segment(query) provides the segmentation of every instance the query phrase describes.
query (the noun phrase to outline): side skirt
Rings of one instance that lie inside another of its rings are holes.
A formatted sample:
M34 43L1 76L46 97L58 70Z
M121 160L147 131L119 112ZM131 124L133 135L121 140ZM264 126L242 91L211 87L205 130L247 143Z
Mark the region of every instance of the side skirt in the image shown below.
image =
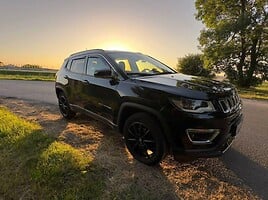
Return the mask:
M111 121L93 112L80 107L81 106L73 105L75 104L70 104L71 109L76 110L74 111L80 112L92 117L97 120L103 122L108 125L112 128L117 128L117 125L115 124Z

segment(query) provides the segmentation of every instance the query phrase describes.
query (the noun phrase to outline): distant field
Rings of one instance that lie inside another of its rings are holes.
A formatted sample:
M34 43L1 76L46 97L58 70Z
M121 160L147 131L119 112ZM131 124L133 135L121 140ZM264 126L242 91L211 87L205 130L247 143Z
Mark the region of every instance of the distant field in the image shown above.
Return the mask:
M253 99L257 99L268 100L268 82L265 82L259 86L255 87L251 87L247 89L243 88L239 88L238 90L240 95L240 97L244 98Z
M26 70L0 70L0 79L13 80L31 80L48 81L54 81L55 79L55 77L56 71L34 71Z

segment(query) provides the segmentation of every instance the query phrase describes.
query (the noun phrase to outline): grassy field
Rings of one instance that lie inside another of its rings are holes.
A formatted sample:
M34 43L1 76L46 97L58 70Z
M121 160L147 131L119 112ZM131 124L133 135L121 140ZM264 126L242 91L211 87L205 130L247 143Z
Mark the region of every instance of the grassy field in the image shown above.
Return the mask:
M47 81L53 81L55 80L55 76L56 72L52 71L51 72L47 71L28 71L18 70L14 71L10 70L0 70L0 79L11 80L30 80Z
M60 142L54 137L44 133L40 125L30 122L18 117L10 112L5 108L0 106L0 183L0 198L7 199L98 199L102 192L104 187L103 176L103 171L92 164L93 158L88 154L76 149L62 141Z
M265 82L261 85L256 87L252 87L248 89L242 88L238 88L239 93L241 98L257 99L268 100L268 82Z

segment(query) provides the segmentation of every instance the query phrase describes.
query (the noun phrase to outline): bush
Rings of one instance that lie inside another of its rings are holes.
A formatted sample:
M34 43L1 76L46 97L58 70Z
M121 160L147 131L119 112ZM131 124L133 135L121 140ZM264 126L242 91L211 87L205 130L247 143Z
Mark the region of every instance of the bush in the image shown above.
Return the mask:
M197 76L211 77L215 75L211 73L213 72L211 71L213 70L204 68L204 63L200 54L189 54L184 57L178 59L177 70L182 73L185 74Z

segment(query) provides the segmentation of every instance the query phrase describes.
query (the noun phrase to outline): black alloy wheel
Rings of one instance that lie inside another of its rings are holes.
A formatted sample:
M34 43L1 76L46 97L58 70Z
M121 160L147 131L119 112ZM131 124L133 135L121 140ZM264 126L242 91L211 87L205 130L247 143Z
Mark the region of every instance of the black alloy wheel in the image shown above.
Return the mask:
M130 117L126 122L124 128L124 137L126 145L128 149L134 158L143 163L149 165L153 165L157 164L165 157L167 149L165 139L160 128L153 118L148 115L144 113L137 113Z
M58 102L59 108L61 113L64 118L69 119L73 118L75 116L75 112L71 110L70 106L66 97L62 91L58 96Z

